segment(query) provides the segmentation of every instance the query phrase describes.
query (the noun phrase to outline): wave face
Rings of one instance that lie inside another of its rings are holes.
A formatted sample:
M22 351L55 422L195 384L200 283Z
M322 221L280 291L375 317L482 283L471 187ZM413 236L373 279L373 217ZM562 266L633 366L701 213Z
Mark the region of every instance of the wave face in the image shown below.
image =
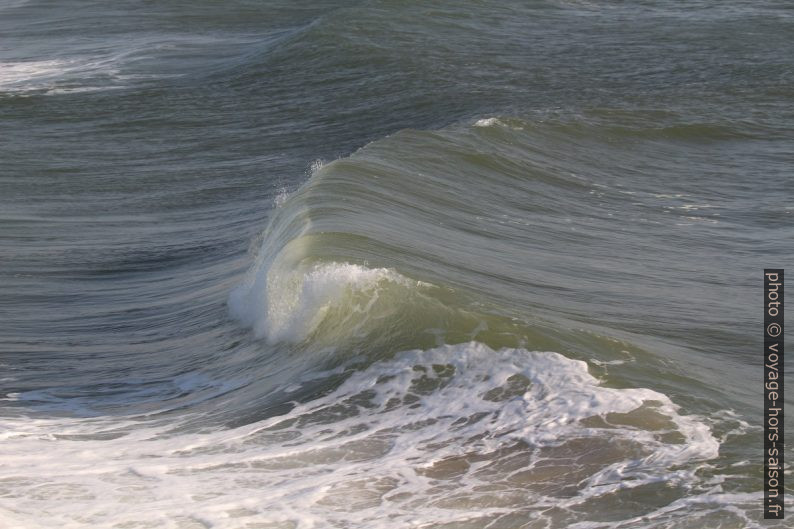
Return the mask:
M790 262L792 141L790 13L776 2L622 3L596 2L322 2L303 7L287 1L60 3L21 0L0 5L0 31L9 43L0 58L0 526L29 529L50 527L167 528L677 529L762 527L758 394L746 381L760 377L757 347L759 269Z

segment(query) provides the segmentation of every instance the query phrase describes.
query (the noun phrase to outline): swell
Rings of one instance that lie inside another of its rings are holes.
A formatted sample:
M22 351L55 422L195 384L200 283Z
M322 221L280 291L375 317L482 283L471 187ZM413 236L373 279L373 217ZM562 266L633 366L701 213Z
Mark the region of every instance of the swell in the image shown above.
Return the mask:
M407 490L423 491L410 509L422 520L444 521L509 527L514 515L556 527L594 524L594 514L643 498L600 525L604 527L673 527L686 518L749 526L757 494L744 469L724 479L719 495L709 492L708 470L721 449L740 450L750 426L725 409L731 399L675 365L675 359L699 362L696 350L662 341L665 315L657 310L662 296L672 323L681 323L666 288L697 288L696 282L667 269L670 240L683 237L707 246L714 233L710 209L726 208L717 195L701 195L684 180L652 178L676 149L702 150L704 136L687 137L690 124L666 124L651 112L639 112L608 128L597 115L478 118L434 131L405 130L369 144L344 159L315 164L309 181L277 204L248 275L229 297L230 311L285 369L267 399L289 406L255 410L227 425L235 429L261 427L269 455L240 464L236 470L261 472L287 486L312 491L302 510L308 524L344 513L366 525L371 514L415 497ZM283 476L280 471L319 465L351 469L343 481ZM704 124L717 149L742 137ZM625 280L645 273L652 284L643 291ZM683 412L677 403L699 394L700 402ZM638 324L638 315L655 313L658 321ZM615 134L634 139L629 145L614 142ZM701 218L676 231L680 219ZM303 450L299 439L317 432ZM209 462L207 476L221 468ZM736 376L725 361L726 378Z
M753 148L752 139L688 116L644 110L632 112L595 109L578 113L542 112L528 115L475 118L433 131L404 130L368 144L349 156L313 166L310 178L297 191L279 198L245 279L233 291L228 301L233 320L254 331L250 336L269 361L252 369L263 376L277 364L284 376L245 394L266 400L264 394L314 369L359 369L388 359L400 351L477 341L495 350L507 347L557 351L592 363L593 368L609 374L610 383L625 387L652 387L676 399L699 391L708 410L737 404L737 397L689 374L677 365L709 366L716 351L724 358L741 352L752 318L734 302L735 276L714 279L701 264L725 246L725 223L750 234L754 228L742 225L733 202L713 186L692 184L693 173L707 183L715 172L712 153ZM716 337L710 329L729 313L736 324ZM741 379L741 364L725 364L725 377ZM713 131L710 137L679 132L692 126ZM690 165L680 166L685 151ZM697 293L696 303L685 293ZM285 393L274 401L290 400Z
M294 55L290 50L317 31L327 17L351 2L326 5L319 8L301 8L273 5L261 6L245 5L229 6L220 14L214 6L192 5L192 32L182 30L183 9L165 4L146 14L152 19L148 25L138 18L135 24L125 24L116 11L81 8L43 11L34 1L11 6L20 20L35 15L37 24L27 24L19 36L27 39L38 38L42 44L25 53L20 60L0 61L0 97L13 99L20 96L75 94L120 89L149 90L177 89L204 90L232 85L248 72L267 72L270 63L285 55ZM100 28L110 23L118 28L113 34L95 30L89 38L82 34L86 24ZM83 39L78 45L74 44L75 34Z
M707 123L689 124L679 116L644 111L615 113L606 110L572 115L544 113L525 118L507 117L477 119L433 131L404 130L366 145L350 156L314 166L310 179L275 208L246 281L230 296L233 316L254 329L257 336L276 342L289 335L293 343L303 341L322 328L316 314L330 309L332 298L345 298L344 306L357 308L382 295L395 307L428 306L423 317L430 323L400 345L406 349L426 344L430 328L436 341L446 333L461 338L487 316L522 326L523 331L513 331L514 344L548 336L549 332L598 319L616 332L636 329L635 313L604 305L603 283L612 285L611 298L624 296L650 312L663 290L652 288L643 293L617 282L609 266L637 278L648 265L665 280L672 274L656 256L676 251L665 248L673 238L686 238L706 246L713 226L720 227L721 197L703 195L672 175L661 186L652 173L678 169L669 154L682 148L697 152L704 141L714 141L718 148L744 137L741 131ZM284 320L309 321L311 329L293 333ZM378 332L374 328L361 335L363 342L378 343ZM375 319L385 326L410 329L381 316ZM449 315L436 319L430 315L447 311L462 315L459 323ZM695 227L675 233L670 229L681 224Z
M682 301L681 289L691 289L725 313L742 310L718 289L703 292L697 278L687 279L678 272L696 267L700 256L675 249L689 245L718 253L722 243L719 230L729 206L721 196L691 188L688 178L676 179L673 152L700 152L703 143L648 135L648 130L674 127L685 118L646 111L631 114L603 111L574 114L547 112L521 117L505 116L472 119L433 131L404 130L366 145L348 157L315 165L307 182L289 196L279 195L245 281L233 286L244 261L229 261L227 247L202 258L185 243L149 253L114 252L112 261L99 261L92 245L84 252L90 277L73 283L89 303L77 314L65 313L52 320L53 338L36 346L41 353L56 354L62 336L89 335L80 352L66 359L85 374L85 386L70 379L57 395L36 393L39 384L10 384L18 405L42 403L80 414L178 412L208 401L225 403L217 421L246 422L273 412L292 397L278 392L310 370L344 365L357 357L367 366L402 351L478 341L494 349L513 347L558 351L604 363L625 361L626 352L643 358L641 368L612 369L615 380L624 385L642 384L653 369L671 370L648 351L670 335L687 336L688 345L715 341L713 334L692 332L690 316L699 311ZM170 265L152 275L128 264L150 254L153 262L180 265L175 276ZM126 355L103 355L102 335L114 339L123 332ZM126 283L96 283L92 266L122 272ZM152 279L159 288L143 308L136 293ZM715 338L736 349L743 331L740 327ZM195 374L200 382L194 400L187 386L171 380ZM609 133L617 121L632 143L616 143ZM638 290L627 278L653 277L649 288ZM741 146L732 138L714 138L715 148ZM108 398L97 398L92 409L83 408L92 389ZM98 300L122 307L118 314L105 314ZM237 222L229 224L213 238L233 237ZM226 319L221 301L234 286L228 302L233 321ZM691 352L681 344L675 352L692 360ZM159 411L152 405L159 395L168 401ZM661 171L673 173L662 183L652 175ZM218 227L209 213L202 225ZM130 407L124 410L124 391L128 392ZM684 382L673 389L685 393ZM689 379L694 388L705 384ZM223 216L237 214L228 207Z

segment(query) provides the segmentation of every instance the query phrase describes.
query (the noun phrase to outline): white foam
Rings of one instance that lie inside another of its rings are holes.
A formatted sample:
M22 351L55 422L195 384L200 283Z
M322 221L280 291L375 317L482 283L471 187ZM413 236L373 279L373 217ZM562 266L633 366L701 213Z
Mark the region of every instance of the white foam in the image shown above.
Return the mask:
M105 50L96 54L76 53L67 57L60 55L51 59L24 61L10 61L0 62L0 90L23 95L28 92L37 92L50 95L99 91L123 88L131 81L182 76L180 72L161 72L157 71L136 73L130 70L138 62L150 58L152 49L160 51L167 50L169 43L153 47L152 43L143 39L137 42L126 42L115 51Z
M120 85L108 84L109 80L119 80L119 57L75 57L66 59L57 59L34 61L0 62L0 90L21 94L29 92L42 92L49 95L68 93L77 93L120 88Z
M278 192L274 198L273 202L274 208L278 208L282 207L289 197L290 194L288 189L285 187L281 187Z
M606 527L589 524L586 505L612 500L644 486L679 485L692 493L649 506L649 514L666 519L684 519L705 506L709 512L729 512L749 499L722 495L719 484L704 483L710 490L699 493L698 465L717 456L719 444L699 417L681 415L667 396L647 389L604 388L588 371L586 364L555 353L508 349L495 351L476 342L424 351L410 351L355 373L331 394L295 407L289 414L234 429L166 436L167 425L143 425L111 419L6 421L0 470L0 525L27 527L211 527L215 528L272 527L315 528L337 527L424 527L463 522L479 527L520 513L524 520L543 519L550 508L550 527ZM82 440L66 437L121 429L129 432L122 438ZM347 269L356 280L365 280L372 273ZM645 527L633 514L622 527Z
M490 118L485 118L477 120L474 125L476 127L489 127L497 125L504 125L496 118L492 117Z
M313 176L318 173L321 169L327 165L325 161L321 159L316 159L310 164L309 171L309 176Z
M513 119L501 119L494 117L484 118L478 120L474 123L474 127L483 128L496 127L500 127L507 128L513 130L523 130L523 127L517 124L518 122Z
M0 88L13 87L18 85L56 76L60 75L69 70L71 66L67 61L57 60L47 60L43 61L5 62L0 62Z
M394 270L382 268L368 268L360 265L345 263L327 263L304 266L299 265L294 270L277 259L275 264L259 262L249 274L249 279L231 294L229 304L232 315L245 324L253 328L258 337L265 338L272 343L281 341L298 342L309 336L333 307L346 304L354 306L353 296L364 293L368 298L368 305L376 301L381 287L388 283L410 286L412 282ZM359 307L355 310L366 311L369 306Z

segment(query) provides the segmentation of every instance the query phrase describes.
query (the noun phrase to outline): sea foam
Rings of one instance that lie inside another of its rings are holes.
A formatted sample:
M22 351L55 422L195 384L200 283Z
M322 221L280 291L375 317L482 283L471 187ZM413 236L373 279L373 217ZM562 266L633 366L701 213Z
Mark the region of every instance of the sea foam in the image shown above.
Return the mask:
M137 427L114 439L75 437L105 430L108 419L6 422L4 467L0 472L0 521L36 529L41 512L47 512L48 523L62 527L103 526L244 528L249 527L428 527L437 525L511 527L511 520L548 521L551 527L592 527L588 515L625 498L622 521L639 520L647 513L664 521L693 515L686 507L695 500L709 505L709 516L736 516L738 505L756 500L728 494L697 475L702 464L717 456L719 444L701 418L682 414L666 395L647 389L606 388L588 372L587 363L554 353L512 349L495 350L476 342L405 352L354 373L331 393L294 407L289 413L237 428L182 434L167 433L166 426ZM381 273L342 267L330 275L349 274L350 281L377 282ZM320 271L312 281L326 283L328 271ZM625 527L619 519L597 527ZM638 493L648 496L642 504L631 503ZM124 433L123 425L114 420L113 430Z

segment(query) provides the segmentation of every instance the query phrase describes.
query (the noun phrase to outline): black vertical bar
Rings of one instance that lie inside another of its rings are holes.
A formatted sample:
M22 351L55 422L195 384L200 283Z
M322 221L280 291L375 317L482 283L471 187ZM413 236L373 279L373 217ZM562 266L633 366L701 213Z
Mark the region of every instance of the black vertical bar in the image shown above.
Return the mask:
M784 269L764 269L764 518L782 520L784 515L784 363Z

